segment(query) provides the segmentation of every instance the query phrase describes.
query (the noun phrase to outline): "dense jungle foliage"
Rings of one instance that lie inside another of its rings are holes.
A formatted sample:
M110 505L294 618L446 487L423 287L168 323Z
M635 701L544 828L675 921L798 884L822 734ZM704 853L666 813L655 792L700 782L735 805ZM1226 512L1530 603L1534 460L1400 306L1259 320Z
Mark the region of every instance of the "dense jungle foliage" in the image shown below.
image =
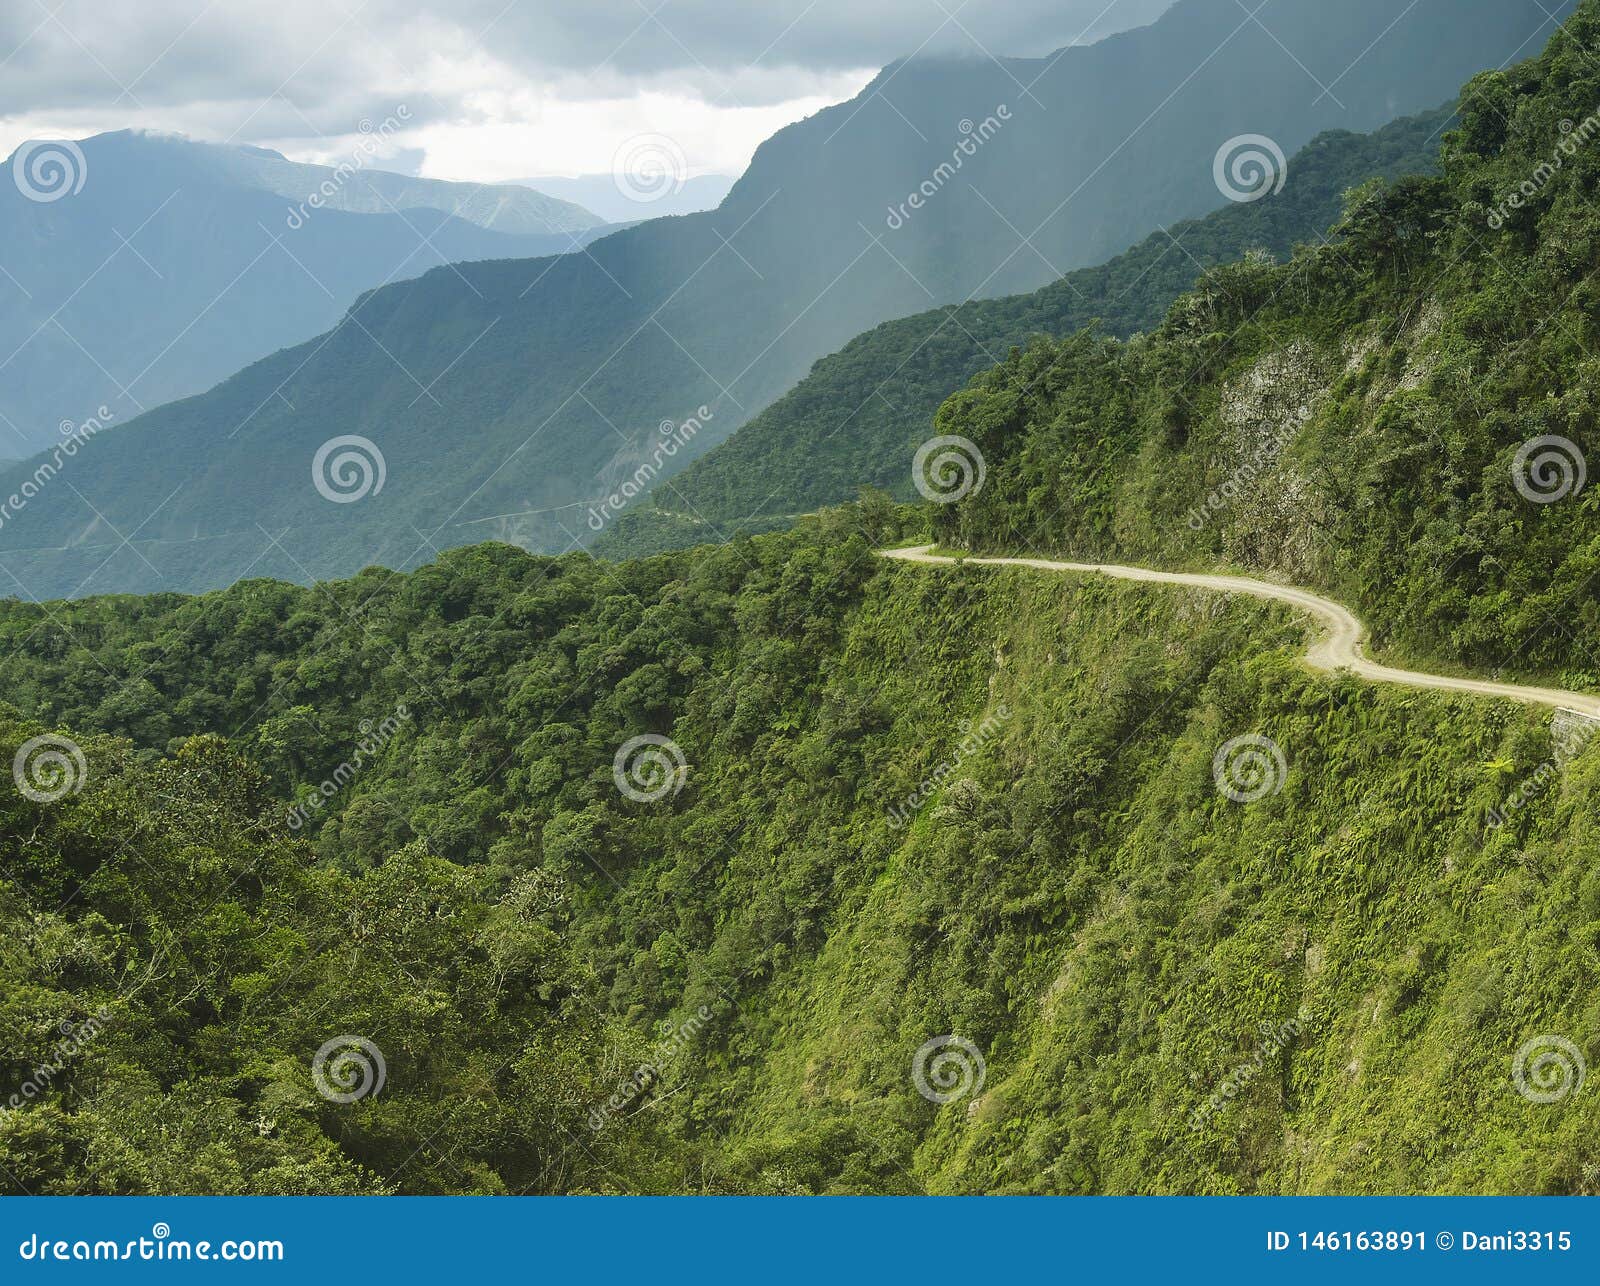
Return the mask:
M1592 1095L1535 1105L1512 1088L1515 1051L1547 1031L1596 1048L1600 880L1588 859L1600 826L1593 753L1573 758L1524 805L1521 784L1557 755L1547 717L1518 707L1326 680L1301 669L1302 627L1270 606L1016 572L898 567L873 556L891 515L883 503L784 534L619 566L477 546L421 570L305 589L259 581L197 599L101 600L5 613L5 691L29 713L0 720L0 756L63 721L87 754L82 790L51 803L2 800L7 1081L52 1058L63 1024L104 1016L38 1097L0 1120L4 1183L26 1191L573 1191L926 1192L1583 1191L1595 1125ZM320 1098L307 1068L322 1042L347 1032L371 1040L388 1062L383 1090L351 1104ZM1244 806L1217 793L1212 756L1226 739L1270 735L1287 758L1281 793ZM641 732L670 735L688 766L682 789L653 803L630 800L612 777L617 747ZM920 1047L955 1035L985 1060L985 1084L941 1107L919 1095L911 1070ZM363 729L404 708L390 741L348 775ZM297 835L288 810L328 779L342 786ZM930 778L939 789L900 826L890 812Z
M1600 687L1593 641L1600 623L1600 492L1585 485L1600 396L1600 115L1600 66L1590 52L1600 34L1600 7L1584 3L1540 59L1475 78L1462 93L1459 128L1445 136L1442 176L1371 186L1357 194L1329 241L1279 266L1258 255L1210 273L1153 334L1123 345L1085 333L1016 353L940 408L937 430L970 438L986 461L990 481L971 502L942 509L939 536L963 548L1049 550L1174 566L1234 565L1329 589L1372 621L1379 640L1416 656L1484 671L1552 674L1569 687Z

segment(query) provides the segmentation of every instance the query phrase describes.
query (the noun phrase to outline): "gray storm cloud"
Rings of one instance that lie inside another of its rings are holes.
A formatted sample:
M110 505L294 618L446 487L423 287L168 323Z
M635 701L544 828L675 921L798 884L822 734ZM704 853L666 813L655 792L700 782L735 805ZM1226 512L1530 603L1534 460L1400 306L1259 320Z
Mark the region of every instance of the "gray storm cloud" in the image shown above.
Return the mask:
M733 0L539 0L538 4L485 0L401 4L394 0L139 0L68 0L53 9L22 3L0 7L0 117L121 111L134 123L151 114L210 114L245 140L336 129L401 94L425 117L472 114L475 70L523 75L533 87L569 100L651 90L694 94L715 102L757 107L813 92L820 76L846 69L873 67L917 51L1028 56L1153 21L1173 0Z

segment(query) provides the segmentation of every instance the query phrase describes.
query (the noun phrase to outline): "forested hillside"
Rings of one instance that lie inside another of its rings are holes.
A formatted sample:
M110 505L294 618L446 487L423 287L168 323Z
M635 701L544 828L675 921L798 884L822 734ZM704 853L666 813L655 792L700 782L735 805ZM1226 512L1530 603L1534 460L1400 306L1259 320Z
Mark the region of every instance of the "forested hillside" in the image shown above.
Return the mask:
M851 500L864 485L879 488L902 500L916 499L910 463L941 402L977 374L1001 362L1011 349L1041 335L1066 336L1095 323L1110 336L1124 337L1158 326L1176 298L1212 267L1238 261L1254 249L1285 260L1299 244L1321 240L1342 212L1345 192L1371 179L1433 174L1453 106L1391 123L1367 136L1340 130L1321 135L1288 160L1285 188L1155 233L1107 264L1074 271L1031 294L978 300L884 323L819 361L799 384L722 444L653 493L652 503L621 515L594 548L612 558L647 554L785 525L792 515Z
M1600 494L1586 484L1600 394L1600 284L1594 275L1600 238L1600 76L1589 50L1600 30L1595 7L1585 3L1541 59L1475 78L1462 93L1459 128L1446 136L1442 176L1373 186L1359 195L1329 241L1280 266L1260 256L1214 272L1149 336L1124 345L1084 333L1017 353L942 406L935 431L967 438L987 462L990 482L967 502L938 511L940 538L965 548L1036 549L1174 566L1236 565L1327 588L1373 622L1379 640L1418 655L1488 670L1562 675L1564 687L1600 687L1593 642L1599 622Z
M1547 1031L1595 1048L1597 955L1565 930L1600 915L1594 754L1582 755L1518 809L1518 780L1556 753L1546 717L1519 708L1315 679L1298 666L1299 628L1278 609L1028 574L898 568L873 557L881 519L841 513L804 532L615 567L485 545L419 571L308 589L256 582L202 599L77 603L53 620L21 606L6 614L6 691L52 724L65 715L85 757L78 790L52 802L4 797L7 1077L14 1085L63 1044L62 1026L99 1016L40 1095L0 1122L2 1182L34 1191L1582 1191L1596 1121L1592 1095L1536 1105L1512 1088L1517 1050ZM1218 792L1213 755L1243 734L1270 736L1286 756L1278 793L1242 805ZM671 737L685 771L641 789L613 765L619 746L645 733ZM319 1096L309 1067L338 1035L371 1042L350 1102ZM44 723L0 722L0 752L10 758ZM340 784L319 810L316 783Z

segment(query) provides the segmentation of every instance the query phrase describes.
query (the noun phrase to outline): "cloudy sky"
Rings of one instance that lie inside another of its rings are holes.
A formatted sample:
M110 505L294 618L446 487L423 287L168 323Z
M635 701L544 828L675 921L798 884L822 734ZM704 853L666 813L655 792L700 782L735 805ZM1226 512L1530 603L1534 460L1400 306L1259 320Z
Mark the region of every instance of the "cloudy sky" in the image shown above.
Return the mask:
M492 181L546 174L604 173L626 140L648 132L673 138L694 173L739 173L757 144L780 126L856 93L882 64L912 53L1033 56L1153 20L1172 0L509 0L45 0L7 0L0 8L0 154L36 136L78 137L127 126L176 131L207 139L271 146L299 160L336 161L357 145L361 121L379 124L405 106L409 123L394 139L393 168L413 168L430 177Z

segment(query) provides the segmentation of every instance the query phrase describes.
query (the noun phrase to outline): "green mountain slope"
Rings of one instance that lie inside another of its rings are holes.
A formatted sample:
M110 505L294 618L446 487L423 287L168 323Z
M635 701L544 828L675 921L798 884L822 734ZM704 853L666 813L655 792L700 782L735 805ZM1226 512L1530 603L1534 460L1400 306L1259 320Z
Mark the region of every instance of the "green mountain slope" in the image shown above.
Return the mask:
M901 500L915 499L910 463L943 399L1037 335L1066 335L1098 322L1108 334L1125 337L1155 327L1202 272L1258 248L1283 260L1301 243L1320 239L1340 214L1345 191L1369 179L1435 172L1440 136L1451 120L1453 106L1392 123L1368 136L1341 131L1320 136L1291 158L1284 190L1161 230L1105 265L1077 270L1031 294L970 302L884 323L819 361L805 379L737 433L653 494L653 505L623 514L594 548L604 556L635 556L782 525L786 516L850 500L862 486L880 487Z
M1371 621L1380 644L1481 670L1562 675L1564 688L1600 687L1597 494L1588 479L1599 387L1596 260L1600 85L1585 49L1597 30L1594 10L1585 4L1543 59L1474 79L1462 93L1460 129L1447 136L1442 178L1409 180L1359 197L1328 242L1278 266L1259 258L1215 272L1150 335L1125 345L1084 335L1018 352L941 407L936 431L968 438L986 460L992 484L936 515L940 538L965 548L1044 549L1085 557L1177 567L1234 565L1325 588Z
M4 796L7 998L28 1041L6 1057L13 1082L56 1041L58 1020L108 1010L105 1032L0 1133L0 1172L43 1190L468 1190L961 1191L1582 1191L1597 1112L1591 1095L1540 1106L1510 1086L1518 1048L1548 1032L1595 1052L1597 953L1568 934L1597 904L1594 752L1566 762L1519 806L1519 780L1558 755L1542 713L1316 678L1299 667L1300 629L1279 609L1049 576L894 567L870 555L883 530L870 518L617 567L482 546L405 576L370 575L311 591L258 581L196 600L88 600L51 621L21 604L6 612L8 694L133 736L131 744L87 737L84 789L50 805ZM308 1068L321 1044L344 1032L370 1040L387 1061L383 1093L350 1105L318 1098ZM1218 793L1212 758L1226 740L1271 736L1287 761L1279 793L1242 805ZM613 759L628 739L670 735L687 765L681 790L641 803L620 792ZM918 1049L957 1036L984 1062L984 1086L942 1106L924 1098L912 1074ZM211 727L230 732L270 778L258 783L207 743L152 761L165 737ZM143 990L125 983L160 946L166 964ZM0 724L7 759L40 724ZM933 798L895 820L929 780Z
M1119 252L1154 225L1203 214L1217 203L1213 158L1231 138L1266 131L1289 153L1331 126L1366 129L1445 100L1468 73L1517 55L1565 10L1533 0L1419 0L1397 18L1390 0L1275 0L1251 23L1233 0L1182 0L1153 25L1043 59L918 58L891 65L853 101L831 107L772 136L718 210L646 223L600 239L583 254L450 267L364 295L333 332L245 369L212 390L101 434L71 461L70 477L23 496L38 460L0 475L0 494L28 500L0 526L0 579L7 591L42 599L97 591L199 589L263 573L303 581L380 564L412 567L448 547L494 538L558 552L593 537L585 514L648 463L670 473L713 445L799 380L814 361L879 321L976 295L1016 293ZM364 438L372 485L317 488L319 450L349 437ZM693 418L701 426L660 462L661 426ZM1336 95L1319 95L1307 76L1341 80ZM898 208L932 190L920 209Z

